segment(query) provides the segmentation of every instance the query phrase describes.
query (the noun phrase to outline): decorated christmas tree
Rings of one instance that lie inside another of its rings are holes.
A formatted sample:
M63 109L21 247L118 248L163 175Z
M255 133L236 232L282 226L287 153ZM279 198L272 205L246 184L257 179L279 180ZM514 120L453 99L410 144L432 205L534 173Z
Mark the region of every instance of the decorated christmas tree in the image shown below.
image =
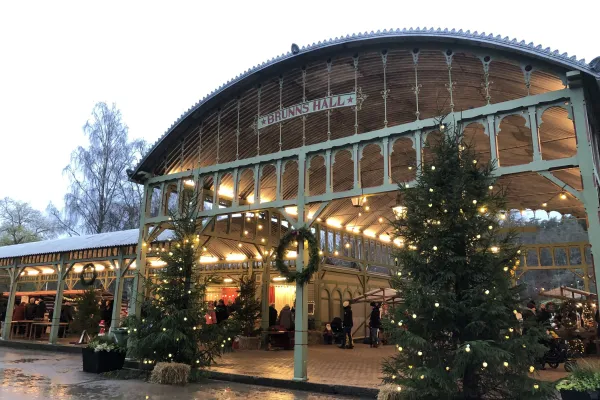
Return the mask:
M506 204L503 190L495 186L494 165L479 162L474 149L464 142L457 129L446 128L441 124L442 138L430 147L433 160L423 165L415 185L401 185L393 225L396 235L403 243L396 253L398 268L394 275L394 286L405 300L387 318L385 329L397 351L394 356L383 363L384 381L396 387L398 398L417 399L531 399L548 398L549 387L535 379L535 364L547 349L539 343L546 333L533 321L523 329L515 315L520 308L520 293L523 288L512 284L511 278L521 255L513 234L502 229L501 223Z
M90 285L75 301L76 310L71 327L74 332L81 333L84 331L91 336L98 334L99 330L99 323L101 319L99 304L99 297L95 288L96 287Z
M204 367L210 365L222 352L231 347L233 325L227 321L217 324L207 324L205 316L207 309L204 300L208 278L202 279L199 274L197 263L200 257L197 221L195 217L195 202L190 202L183 205L183 212L171 216L171 227L173 234L168 251L157 252L165 265L156 271L156 275L146 282L146 291L149 295L142 304L142 316L129 327L133 340L129 355L150 364L158 362L175 362L188 364L194 367ZM186 198L197 198L193 195Z
M256 297L256 293L257 289L256 280L254 275L243 275L240 279L240 287L238 291L238 296L235 300L233 318L238 324L241 330L242 336L254 336L261 330L257 329L256 323L261 313L261 302Z

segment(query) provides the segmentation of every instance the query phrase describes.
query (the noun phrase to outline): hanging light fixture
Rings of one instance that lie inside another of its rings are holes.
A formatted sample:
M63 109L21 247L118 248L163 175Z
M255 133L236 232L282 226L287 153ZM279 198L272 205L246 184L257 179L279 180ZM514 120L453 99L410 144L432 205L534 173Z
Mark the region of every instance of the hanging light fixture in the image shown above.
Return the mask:
M360 197L355 197L351 198L352 206L355 207L363 207L364 203L366 203L366 197L362 196L358 196Z

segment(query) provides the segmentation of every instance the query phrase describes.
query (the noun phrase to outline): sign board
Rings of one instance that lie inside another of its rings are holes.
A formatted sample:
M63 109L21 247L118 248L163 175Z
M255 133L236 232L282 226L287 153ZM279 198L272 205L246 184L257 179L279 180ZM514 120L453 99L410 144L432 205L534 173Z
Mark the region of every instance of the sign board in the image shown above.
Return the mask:
M258 120L258 129L260 129L297 117L320 111L325 111L337 108L356 106L356 97L355 93L349 93L347 94L335 95L309 101L287 107L259 117Z

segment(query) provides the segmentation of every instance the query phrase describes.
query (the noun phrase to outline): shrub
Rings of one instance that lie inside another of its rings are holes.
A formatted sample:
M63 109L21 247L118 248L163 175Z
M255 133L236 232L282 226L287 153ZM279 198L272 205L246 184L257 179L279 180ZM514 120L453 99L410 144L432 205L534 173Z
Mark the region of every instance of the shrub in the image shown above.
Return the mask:
M597 362L593 362L584 360L580 360L575 368L568 378L561 380L556 386L556 390L571 390L581 392L595 391L600 389L600 364Z
M180 363L174 363L158 362L154 368L150 377L150 382L162 384L177 385L185 385L188 381L191 368L189 365Z
M98 336L92 340L88 343L87 348L93 349L96 352L104 351L109 352L113 351L124 352L127 350L118 344L114 339L114 337L110 336Z

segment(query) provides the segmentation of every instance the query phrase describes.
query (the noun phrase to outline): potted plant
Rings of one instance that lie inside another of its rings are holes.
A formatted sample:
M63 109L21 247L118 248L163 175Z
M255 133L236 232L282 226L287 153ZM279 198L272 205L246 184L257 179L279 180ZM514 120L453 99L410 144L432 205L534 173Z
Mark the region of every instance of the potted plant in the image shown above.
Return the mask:
M568 377L558 382L556 389L560 391L563 400L581 400L598 399L600 394L600 365L595 364L582 360Z
M126 350L125 347L119 345L112 336L99 336L90 341L86 348L82 348L83 372L100 373L121 369L124 364Z

